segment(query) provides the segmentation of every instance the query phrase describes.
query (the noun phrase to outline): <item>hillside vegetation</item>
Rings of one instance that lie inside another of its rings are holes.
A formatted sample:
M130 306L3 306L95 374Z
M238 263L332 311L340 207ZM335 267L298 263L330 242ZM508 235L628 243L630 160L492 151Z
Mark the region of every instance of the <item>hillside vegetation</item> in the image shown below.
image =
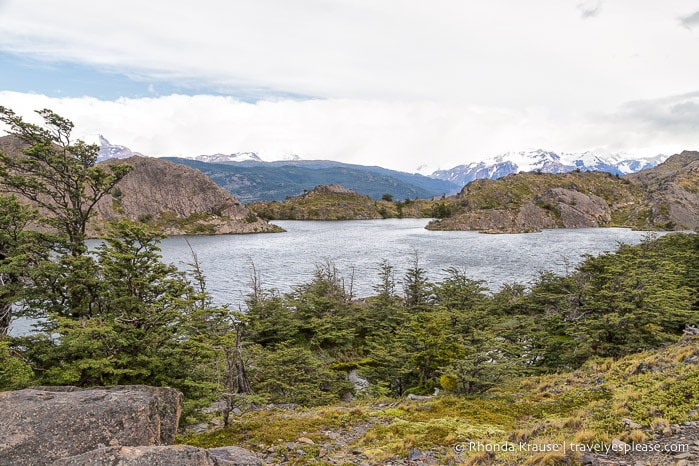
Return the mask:
M680 423L699 422L699 396L695 388L699 381L699 337L686 337L669 347L640 353L620 359L597 359L570 373L528 377L507 382L482 397L460 397L448 394L417 401L387 398L362 400L313 408L278 407L252 410L238 417L229 428L201 434L190 433L179 438L182 443L205 447L240 445L260 453L269 463L330 465L335 464L412 464L406 458L419 459L423 464L444 465L578 465L591 456L585 449L597 448L600 454L616 440L639 449L669 442L692 447L695 437L668 436L667 428L677 432ZM676 463L668 451L632 455L648 464L667 465ZM611 455L621 460L631 460L631 455ZM488 446L501 448L495 452L482 451Z
M357 220L407 217L412 218L432 217L434 213L434 202L420 199L393 202L391 194L385 194L383 199L376 200L367 195L363 195L339 185L318 185L313 189L298 196L290 197L283 201L272 201L251 203L247 207L261 217L268 220Z
M684 152L670 158L656 167L623 177L597 172L574 172L563 174L521 173L494 180L476 180L466 185L458 195L447 198L452 215L429 225L428 230L476 230L501 233L513 233L539 231L544 228L573 228L615 226L642 229L680 230L699 228L699 152Z
M284 296L258 289L250 298L246 315L248 375L257 395L236 397L236 404L243 412L225 429L182 437L181 442L202 446L242 444L284 464L382 464L422 455L426 464L580 464L582 453L568 449L565 453L524 450L493 453L452 449L468 443L530 445L586 445L590 448L621 442L640 445L672 435L679 423L699 420L699 342L696 336L683 336L683 330L699 324L699 239L696 234L673 234L635 246L622 246L617 252L589 258L567 277L545 274L529 289L513 284L493 293L453 268L442 282L432 283L417 261L403 276L398 294L393 269L383 261L375 297L354 301L333 267L320 267L313 281ZM365 378L369 385L354 385L347 380L350 372ZM284 403L284 407L259 410L251 402L258 403ZM413 394L431 395L436 387L441 390L439 397L410 399ZM350 392L358 401L339 403ZM656 464L675 464L656 460Z

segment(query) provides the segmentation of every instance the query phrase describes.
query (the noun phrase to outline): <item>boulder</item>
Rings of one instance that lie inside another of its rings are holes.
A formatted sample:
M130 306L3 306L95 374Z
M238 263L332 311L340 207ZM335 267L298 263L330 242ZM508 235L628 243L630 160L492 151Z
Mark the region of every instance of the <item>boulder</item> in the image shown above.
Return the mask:
M213 458L215 466L261 466L263 463L254 453L245 449L238 447L231 446L227 447L212 448L206 451Z
M60 459L52 463L53 466L110 466L114 465L127 466L152 466L157 465L180 466L217 466L211 456L203 449L197 447L177 445L178 446L137 446L133 447L121 446L101 448L67 458Z
M45 465L58 459L78 455L100 447L168 445L174 442L182 405L182 394L174 389L143 386L118 386L84 390L62 387L43 387L0 393L0 466Z
M262 466L262 462L255 454L242 448L234 447L221 447L207 450L191 446L178 445L170 446L143 446L137 447L121 446L101 448L67 458L60 459L54 462L51 466L153 466L157 465L182 466Z

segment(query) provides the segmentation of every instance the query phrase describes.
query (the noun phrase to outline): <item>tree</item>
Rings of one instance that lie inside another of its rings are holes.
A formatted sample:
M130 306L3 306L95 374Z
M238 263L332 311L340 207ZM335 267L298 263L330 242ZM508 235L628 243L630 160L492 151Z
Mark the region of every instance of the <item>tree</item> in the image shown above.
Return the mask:
M71 138L73 123L48 109L37 111L44 121L44 128L24 121L10 109L0 106L0 121L9 126L11 135L15 136L23 146L22 155L0 153L0 187L29 201L49 214L42 218L43 223L56 229L60 235L65 237L65 247L74 257L85 253L86 226L99 200L110 193L117 183L132 169L127 164L114 164L107 167L96 164L99 147L80 140L73 142Z
M46 277L55 277L56 286L39 289L27 305L47 312L42 332L23 339L27 359L35 369L38 384L90 386L98 385L139 384L174 387L185 393L185 412L189 413L203 404L212 402L220 392L220 384L215 375L218 363L222 358L221 341L230 331L230 313L228 309L211 305L203 283L198 288L197 273L193 278L161 261L158 244L162 236L147 227L125 220L114 223L105 241L93 251L77 257L66 254L54 263L56 272ZM77 275L79 270L91 278L81 277L74 283L66 282L64 277ZM65 300L72 312L61 309L61 300ZM64 274L62 268L71 268Z
M17 201L15 196L0 196L0 337L7 335L12 318L13 305L21 299L21 294L30 269L45 252L44 244L41 240L41 235L27 231L28 224L36 219L35 211Z
M251 379L257 383L258 391L266 394L273 403L294 403L306 406L312 406L328 404L338 400L341 395L351 390L351 384L345 380L344 372L330 370L327 363L307 348L296 347L283 343L271 349L256 348L254 370L251 370Z
M405 305L409 308L417 308L426 304L430 295L429 284L426 270L420 267L419 257L416 251L414 251L412 265L405 274L403 283L405 296Z

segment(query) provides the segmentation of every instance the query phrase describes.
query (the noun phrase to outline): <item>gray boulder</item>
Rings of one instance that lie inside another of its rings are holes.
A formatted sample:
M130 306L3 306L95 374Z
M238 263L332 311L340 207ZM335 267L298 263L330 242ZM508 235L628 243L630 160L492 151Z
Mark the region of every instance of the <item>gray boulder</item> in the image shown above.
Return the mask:
M239 447L230 446L228 447L212 448L207 451L214 460L214 466L261 466L263 463L254 453Z
M58 459L78 455L99 447L168 445L174 442L182 405L182 394L174 389L143 386L119 386L84 390L62 387L45 387L0 393L0 466L47 465Z
M206 466L258 466L263 464L261 460L250 451L236 447L224 447L207 450L190 446L175 445L171 446L152 446L130 447L125 446L101 448L75 456L54 461L53 466Z
M55 461L52 466L165 466L216 466L212 458L207 454L206 450L195 447L177 445L179 446L121 446L95 449L89 452Z

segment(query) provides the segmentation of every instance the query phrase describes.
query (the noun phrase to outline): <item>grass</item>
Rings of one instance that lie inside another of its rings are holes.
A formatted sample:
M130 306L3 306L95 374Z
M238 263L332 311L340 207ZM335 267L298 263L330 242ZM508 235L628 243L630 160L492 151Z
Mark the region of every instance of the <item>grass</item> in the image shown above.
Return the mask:
M190 434L179 438L179 442L204 447L238 445L258 451L273 451L288 457L287 444L303 437L313 440L314 445L302 445L306 455L293 461L297 464L326 464L320 454L340 455L359 450L369 463L376 464L406 457L412 448L433 452L442 464L524 464L537 465L578 464L578 452L542 451L546 446L569 444L608 444L615 438L628 442L642 443L648 441L669 425L699 418L699 393L696 389L699 384L699 337L692 337L660 350L648 351L617 360L609 359L593 360L575 372L523 378L511 381L484 395L476 397L439 396L428 401L384 400L366 400L311 409L255 411L238 417L230 428L202 434ZM493 445L528 445L534 451L456 452L451 448L468 442ZM623 418L628 418L641 425L640 429L626 428Z

